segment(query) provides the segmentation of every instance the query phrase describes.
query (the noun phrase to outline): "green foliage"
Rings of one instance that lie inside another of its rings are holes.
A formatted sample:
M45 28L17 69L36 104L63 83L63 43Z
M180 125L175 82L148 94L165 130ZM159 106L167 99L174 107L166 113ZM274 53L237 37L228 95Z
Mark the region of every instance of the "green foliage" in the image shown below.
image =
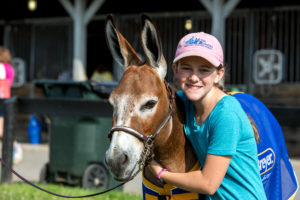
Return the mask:
M22 183L15 183L11 185L0 185L0 200L62 200L66 198L57 197L41 191L34 188L26 184ZM96 190L90 190L77 187L73 187L62 185L47 184L45 185L38 185L41 187L52 192L68 196L81 196L96 193L100 191ZM109 192L99 196L87 198L83 198L80 200L129 200L127 199L134 200L141 200L142 198L141 196L133 194L124 193L115 189L114 191Z

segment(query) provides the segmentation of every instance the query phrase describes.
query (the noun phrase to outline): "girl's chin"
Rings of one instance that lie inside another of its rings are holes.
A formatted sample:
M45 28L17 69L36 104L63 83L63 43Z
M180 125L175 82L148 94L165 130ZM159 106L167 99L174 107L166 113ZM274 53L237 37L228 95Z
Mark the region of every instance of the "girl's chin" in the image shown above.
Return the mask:
M196 101L200 99L201 99L202 96L199 94L193 94L189 92L187 92L185 93L188 99L192 101Z
M198 97L188 97L188 99L192 102L196 102L200 100L202 98Z
M203 87L186 87L185 90L188 94L189 93L193 94L194 92L194 94L199 93L201 92L202 88Z

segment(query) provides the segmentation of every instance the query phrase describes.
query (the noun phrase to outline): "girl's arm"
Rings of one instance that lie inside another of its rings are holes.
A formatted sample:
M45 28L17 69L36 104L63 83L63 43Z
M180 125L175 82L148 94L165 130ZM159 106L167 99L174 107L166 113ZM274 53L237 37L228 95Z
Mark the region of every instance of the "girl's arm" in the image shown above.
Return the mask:
M219 187L225 175L231 160L231 156L226 156L207 154L206 161L205 159L205 164L202 170L200 170L184 173L175 173L166 171L162 173L160 177L166 182L170 184L174 185L182 189L193 192L212 195L214 194ZM151 165L151 169L153 173L157 176L160 171L161 171L162 167L156 162L152 161Z

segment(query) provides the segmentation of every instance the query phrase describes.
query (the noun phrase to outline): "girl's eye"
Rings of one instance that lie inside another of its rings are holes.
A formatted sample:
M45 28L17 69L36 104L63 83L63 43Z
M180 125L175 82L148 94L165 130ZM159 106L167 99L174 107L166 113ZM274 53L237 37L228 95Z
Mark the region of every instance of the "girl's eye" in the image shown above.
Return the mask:
M191 68L186 66L182 66L180 69L184 71L190 71L191 69Z
M212 72L213 69L212 68L208 68L204 67L199 70L201 73L207 73Z
M209 72L209 70L207 69L202 69L199 71L204 72Z

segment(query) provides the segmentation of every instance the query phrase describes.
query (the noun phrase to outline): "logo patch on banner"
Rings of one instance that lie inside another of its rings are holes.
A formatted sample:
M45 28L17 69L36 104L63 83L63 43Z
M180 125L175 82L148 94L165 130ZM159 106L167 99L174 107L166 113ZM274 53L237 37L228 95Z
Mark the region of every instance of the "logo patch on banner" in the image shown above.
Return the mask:
M263 182L267 180L270 176L272 172L272 168L274 167L276 158L275 155L274 151L270 148L269 148L258 154L258 158L260 174Z

